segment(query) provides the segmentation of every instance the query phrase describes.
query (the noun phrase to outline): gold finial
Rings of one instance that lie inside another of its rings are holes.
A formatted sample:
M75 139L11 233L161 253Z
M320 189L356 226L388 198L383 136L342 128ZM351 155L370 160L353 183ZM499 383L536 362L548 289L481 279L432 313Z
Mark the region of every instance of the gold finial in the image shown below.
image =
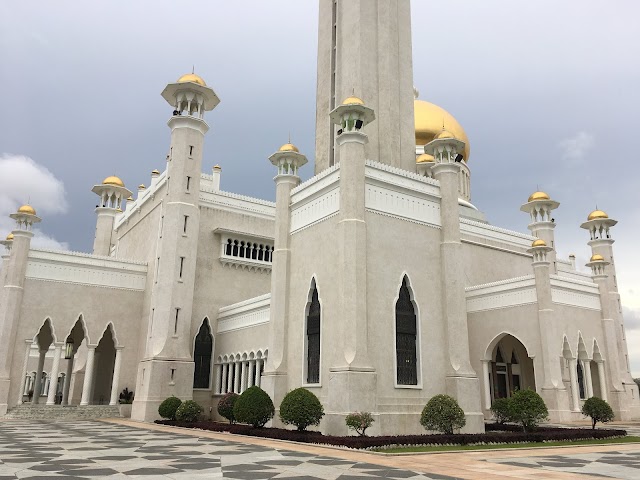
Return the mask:
M192 74L196 73L195 72L195 67L192 63Z

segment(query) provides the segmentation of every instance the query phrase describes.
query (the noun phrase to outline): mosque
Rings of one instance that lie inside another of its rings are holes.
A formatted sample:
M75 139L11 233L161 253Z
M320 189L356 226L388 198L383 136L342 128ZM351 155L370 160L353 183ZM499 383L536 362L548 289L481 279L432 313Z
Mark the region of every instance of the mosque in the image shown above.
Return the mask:
M195 400L214 415L220 395L259 384L278 406L287 391L302 386L317 394L326 409L321 431L346 435L345 416L352 411L370 411L376 419L371 434L419 433L420 410L433 395L444 392L456 398L467 416L466 432L482 432L492 401L532 387L545 399L553 422L579 420L582 401L594 395L608 400L620 420L640 418L639 391L631 376L613 250L615 220L602 211L585 212L585 240L592 250L588 274L576 269L575 257L559 258L555 251L553 211L561 204L542 191L531 194L521 206L529 232L517 232L491 225L471 201L471 172L474 165L467 134L451 114L413 93L410 0L319 0L319 27L316 146L313 164L290 142L269 156L275 175L276 203L221 190L221 167L201 173L207 126L205 119L220 101L213 89L196 73L184 75L163 90L171 136L164 171L153 170L149 183L130 190L120 178L108 177L91 188L98 198L94 245L91 254L31 248L37 205L24 205L11 215L16 227L6 238L0 277L0 416L17 408L104 405L116 405L124 387L135 392L131 415L135 420L154 421L159 403L170 395ZM301 184L301 168L314 168L314 176Z

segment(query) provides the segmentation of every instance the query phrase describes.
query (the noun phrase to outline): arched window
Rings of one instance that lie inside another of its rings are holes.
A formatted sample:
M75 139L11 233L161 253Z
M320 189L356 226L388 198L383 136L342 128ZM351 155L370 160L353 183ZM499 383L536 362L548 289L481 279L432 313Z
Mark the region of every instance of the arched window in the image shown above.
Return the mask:
M313 384L319 383L320 379L320 324L321 308L318 297L318 292L314 281L312 294L307 317L307 326L306 330L307 340L307 374L306 383Z
M202 324L195 340L194 358L195 364L194 379L193 388L209 389L210 385L210 377L212 353L213 342L213 338L211 334L207 319L205 319Z
M396 349L397 371L397 385L417 385L417 322L416 315L413 303L411 299L406 277L404 277L396 306Z
M584 373L582 365L582 361L578 360L577 363L577 380L579 392L579 396L581 400L586 398L585 389L585 382Z

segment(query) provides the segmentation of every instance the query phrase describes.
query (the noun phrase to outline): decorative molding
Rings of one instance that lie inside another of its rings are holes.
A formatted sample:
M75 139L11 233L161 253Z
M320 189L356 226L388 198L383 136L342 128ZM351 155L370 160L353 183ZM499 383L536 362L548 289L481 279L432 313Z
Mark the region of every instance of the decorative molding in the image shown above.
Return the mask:
M146 273L147 262L124 259L107 256L96 255L82 252L36 248L31 248L29 252L29 258L35 258L50 259L54 260L61 256L65 258L72 257L84 258L88 260L93 260L97 262L102 261L107 261L114 264L131 265L143 266Z
M135 213L140 213L143 205L149 200L154 200L157 193L162 186L164 186L167 180L167 170L164 170L159 176L154 179L149 187L132 202L127 202L126 208L124 212L116 216L114 224L114 230L118 230L122 225L124 223L128 222L131 216Z
M230 256L226 255L221 255L220 260L223 266L235 267L237 269L267 273L271 273L272 267L272 263L262 261Z
M598 285L592 282L578 280L568 277L556 275L550 275L552 301L555 303L594 310L601 311L601 304Z
M291 215L291 223L290 232L294 233L314 224L335 214L340 210L340 191L337 184L337 176L335 182L335 188L327 191L317 196L312 196L304 199L308 200L292 206Z
M251 197L210 189L201 189L199 198L201 207L211 208L215 208L232 212L255 216L272 220L275 219L275 203Z
M475 221L464 218L460 218L460 227L461 233L466 234L473 235L497 241L521 248L530 248L532 241L536 238L530 235L505 229L488 224Z
M413 172L371 160L365 160L365 165L374 169L384 171L398 176L412 179L422 183L428 184L439 187L439 183L437 180L426 177Z
M37 250L30 250L26 272L26 278L37 280L101 287L142 291L146 288L147 267L145 263L125 261L108 257L103 257L74 253Z
M319 182L331 174L339 170L340 165L338 163L324 170L320 173L302 183L296 187L292 189L291 194L292 197L298 193L305 190L309 189L313 185Z
M217 333L223 333L264 324L269 322L271 294L270 293L220 308L218 314Z
M377 212L401 219L412 221L416 223L440 227L440 205L425 195L406 193L393 188L389 188L381 185L374 185L367 183L365 187L365 207L368 211Z
M467 294L467 313L473 313L483 311L533 304L537 302L537 297L535 285L535 277L531 275L470 287L466 288Z

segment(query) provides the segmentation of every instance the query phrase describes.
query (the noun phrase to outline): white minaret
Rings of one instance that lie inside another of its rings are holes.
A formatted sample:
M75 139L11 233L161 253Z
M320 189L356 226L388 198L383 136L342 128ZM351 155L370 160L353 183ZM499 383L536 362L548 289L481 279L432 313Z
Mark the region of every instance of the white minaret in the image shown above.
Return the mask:
M17 212L9 215L15 222L15 229L11 232L13 237L4 242L5 246L10 247L10 254L7 262L3 262L3 271L6 267L6 273L3 273L4 280L0 294L0 416L4 415L7 411L10 392L10 376L13 354L24 291L24 284L31 239L33 237L32 226L41 221L33 207L29 205L22 205ZM14 395L19 394L14 385ZM18 388L22 383L18 381Z
M163 98L173 107L173 114L168 122L171 132L171 142L167 170L166 192L163 198L163 234L158 243L156 265L150 302L151 310L148 316L148 336L145 358L140 364L135 399L132 412L133 418L147 421L157 418L157 408L163 399L173 394L185 400L192 398L194 365L191 355L192 340L191 323L199 229L199 195L204 137L209 128L204 119L204 113L214 109L219 103L218 97L202 78L192 73L183 76L175 83L169 84L162 93Z
M341 100L356 94L377 113L377 121L365 130L369 140L365 148L367 158L415 172L416 168L411 30L410 0L320 0L319 22L316 129L316 174L340 161L340 153L335 142L337 127L331 123L329 113L339 106Z
M619 418L624 419L630 418L630 412L616 409L616 404L625 405L624 400L617 400L616 396L627 395L633 390L632 397L638 402L638 388L631 376L626 339L624 321L618 288L613 250L613 239L610 230L618 222L611 218L603 210L596 209L588 215L587 221L580 226L590 232L589 244L592 250L591 260L587 265L592 268L594 281L599 285L602 308L603 322L603 328L607 345L607 360L609 375L610 401Z
M272 261L270 317L269 328L269 354L260 385L270 396L277 407L288 391L287 363L288 327L289 322L287 304L290 280L290 258L291 190L300 184L299 169L307 163L307 158L299 152L298 148L289 141L268 158L277 169L277 174L274 180L276 184L276 207L274 248ZM276 415L275 423L279 426L279 420Z
M91 191L100 197L100 202L96 207L95 211L97 215L96 228L93 250L93 255L109 256L113 242L113 229L115 217L122 208L123 200L129 197L133 193L124 187L125 186L121 179L115 176L111 176L104 179L102 183L93 187Z
M550 263L551 273L556 275L557 269L554 230L556 225L555 221L552 217L552 211L559 207L559 202L553 201L547 193L541 191L537 191L529 196L527 203L521 206L521 211L529 213L532 222L528 226L529 229L536 238L542 239L551 250L548 253L547 257Z
M466 429L471 432L483 431L484 419L481 410L479 381L475 372L471 366L467 320L464 264L460 231L459 210L459 177L461 168L458 154L464 151L465 144L443 129L425 148L425 153L433 156L436 162L432 169L434 177L440 184L441 201L440 205L441 221L441 251L443 295L442 302L443 306L442 315L447 338L448 365L446 375L446 385L447 393L456 399L464 411L467 421Z

